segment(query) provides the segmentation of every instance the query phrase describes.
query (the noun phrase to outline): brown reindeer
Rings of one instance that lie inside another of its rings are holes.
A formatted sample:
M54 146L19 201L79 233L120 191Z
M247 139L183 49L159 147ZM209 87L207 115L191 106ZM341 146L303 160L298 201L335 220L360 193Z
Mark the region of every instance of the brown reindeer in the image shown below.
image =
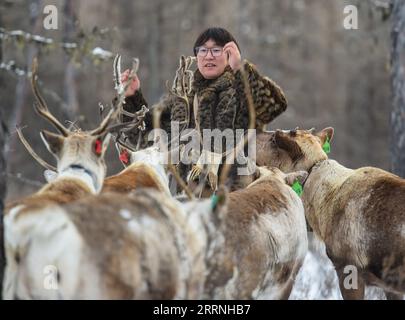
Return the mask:
M309 176L304 185L303 200L307 220L314 232L326 244L326 251L335 266L339 281L341 292L344 299L363 299L365 285L376 285L385 290L388 298L401 298L405 291L404 276L405 268L405 215L405 180L389 172L373 167L365 167L353 170L345 167L333 160L329 160L322 146L333 139L333 128L327 128L317 133L304 130L278 131L261 135L261 148L258 164L274 165L286 171L309 170Z
M183 202L189 223L183 223L183 230L190 229L189 242L193 234L204 240L199 242L194 239L194 243L199 243L200 249L188 251L194 255L192 261L198 261L196 253L204 256L204 267L199 263L199 268L206 270L205 293L199 297L212 298L270 298L275 299L288 298L296 275L306 254L307 242L305 220L302 203L299 198L290 187L297 179L303 181L306 177L306 171L286 175L276 168L259 168L258 179L245 190L230 193L224 214L220 218L208 213L211 200ZM117 184L132 188L151 187L162 191L160 185L169 183L164 174L165 166L161 165L164 157L155 146L136 152L132 152L120 146L120 159L125 163L131 162L130 166L114 178L113 189ZM104 185L106 190L110 189L107 178ZM160 175L158 180L156 174Z
M286 174L275 168L269 168L261 167L259 171L259 178L245 189L231 192L222 214L218 217L211 216L212 227L208 228L206 256L207 272L205 286L204 299L287 299L290 294L295 277L303 262L307 251L307 237L304 210L301 200L290 186L295 180L303 181L307 175L304 171ZM203 216L201 221L206 221L208 216ZM189 206L196 205L190 202Z

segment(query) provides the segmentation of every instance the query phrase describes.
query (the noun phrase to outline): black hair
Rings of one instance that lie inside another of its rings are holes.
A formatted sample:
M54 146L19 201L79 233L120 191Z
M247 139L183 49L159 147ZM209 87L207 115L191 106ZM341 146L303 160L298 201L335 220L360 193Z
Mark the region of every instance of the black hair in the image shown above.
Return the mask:
M194 54L196 57L197 51L196 53L196 48L203 45L206 42L211 39L211 40L215 41L216 44L220 46L224 46L226 43L234 41L240 52L240 48L239 45L235 39L230 32L225 29L218 27L212 27L207 29L200 34L195 42L193 49Z

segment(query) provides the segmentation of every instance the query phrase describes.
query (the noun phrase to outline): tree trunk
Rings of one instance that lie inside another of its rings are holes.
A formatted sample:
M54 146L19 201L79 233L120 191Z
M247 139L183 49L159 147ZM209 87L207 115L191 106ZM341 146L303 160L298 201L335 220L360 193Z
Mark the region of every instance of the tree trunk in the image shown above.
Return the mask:
M5 124L3 120L4 116L1 111L3 106L0 105L0 300L2 299L3 285L4 268L6 263L6 259L4 253L4 235L3 220L4 198L6 195L6 181L7 183L6 174L6 162L5 153L6 137L7 129ZM3 61L2 44L0 38L0 61ZM0 82L3 81L3 77L0 75Z
M15 92L15 102L8 123L9 127L11 128L16 126L16 124L20 124L23 117L24 112L24 108L29 105L26 100L27 98L29 88L30 88L28 79L24 77L18 77ZM31 30L29 31L34 34L38 34L42 27L42 20L38 18L43 14L41 10L42 6L42 0L31 1L30 7L30 13L29 18ZM30 68L33 58L38 55L38 50L37 46L33 44L29 44L27 50L27 59L26 59L28 68ZM12 135L7 143L9 144L7 150L15 150L15 146L17 142L17 135ZM6 154L8 160L9 158L10 163L13 163L12 153Z
M5 263L4 241L3 214L5 193L6 193L6 171L5 148L5 140L7 131L6 126L3 120L4 116L1 110L4 110L4 106L0 104L0 300L2 299L2 295L3 279ZM0 61L3 61L2 47L2 41L0 38ZM0 83L3 83L4 80L2 75L0 75Z
M2 299L2 288L4 271L5 263L4 240L3 223L3 217L4 201L6 190L6 171L5 148L5 142L7 130L4 121L0 120L0 299ZM0 117L1 119L4 117Z
M65 59L65 66L66 64L65 72L64 87L65 99L67 103L68 107L64 112L67 117L74 122L79 110L78 96L77 89L77 75L76 68L74 64L73 58L66 56ZM74 41L75 33L75 23L76 17L75 13L74 8L77 7L76 2L71 0L65 0L63 8L64 17L65 21L64 28L64 34L63 41L68 42Z
M392 44L391 60L392 70L392 97L393 109L391 115L391 143L392 169L395 174L405 178L405 2L402 0L394 0L393 15L393 24L391 36Z

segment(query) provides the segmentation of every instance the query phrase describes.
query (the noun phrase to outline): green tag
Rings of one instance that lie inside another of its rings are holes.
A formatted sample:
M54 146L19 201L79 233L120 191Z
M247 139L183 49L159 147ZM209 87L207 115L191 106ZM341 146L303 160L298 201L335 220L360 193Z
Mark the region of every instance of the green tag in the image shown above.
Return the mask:
M328 154L330 153L331 149L329 137L328 136L322 147L325 153Z
M303 191L303 188L301 184L297 179L293 184L292 187L292 189L296 192L298 196L301 196Z
M215 209L218 203L219 198L218 196L214 194L214 195L211 196L211 209Z

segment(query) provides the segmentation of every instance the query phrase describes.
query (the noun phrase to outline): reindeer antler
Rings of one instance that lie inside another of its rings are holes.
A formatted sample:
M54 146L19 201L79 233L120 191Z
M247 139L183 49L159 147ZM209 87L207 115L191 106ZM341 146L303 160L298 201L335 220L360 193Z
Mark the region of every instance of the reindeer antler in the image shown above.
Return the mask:
M22 132L20 127L16 126L16 131L18 135L19 138L31 156L41 165L48 170L57 171L57 168L49 164L35 153L35 152L28 142L25 138Z
M141 109L133 114L134 119L132 121L128 122L120 123L106 128L106 131L113 133L114 132L118 132L121 136L121 133L130 131L131 130L136 127L140 130L143 131L145 130L145 124L144 120L149 110L144 104Z
M35 109L39 115L40 115L52 123L56 129L58 129L63 136L67 137L70 133L50 112L47 106L45 101L41 95L37 86L37 78L38 62L35 56L32 63L32 69L31 84L37 103L34 104Z
M169 170L172 174L176 181L185 192L187 196L190 200L194 200L194 195L185 182L181 177L175 167L171 162L171 152L175 150L170 150L167 156L168 156L168 168ZM160 127L160 122L161 112L155 109L153 113L153 125L154 129L159 129ZM171 143L170 143L167 149L171 148ZM180 145L178 148L180 149Z
M114 85L118 95L118 103L117 107L119 110L120 114L123 114L129 117L134 117L135 115L124 110L122 105L125 104L125 93L132 79L137 76L137 74L139 67L139 58L133 58L132 67L128 79L127 84L124 86L121 80L121 55L117 54L114 59L113 66L113 71Z
M119 96L125 92L124 89L124 87L121 81L121 55L117 54L114 59L113 64L113 72L114 88L117 92Z
M176 72L175 78L174 78L171 90L172 93L188 101L187 95L191 93L192 83L194 76L193 71L189 69L195 60L195 57L190 56L186 57L182 55L179 61L179 66Z
M192 89L192 85L194 78L194 73L190 68L195 60L195 57L190 56L186 57L182 55L179 61L179 66L176 72L175 78L174 78L171 89L168 88L168 91L175 96L176 96L183 100L186 104L186 114L185 125L189 124L190 116L190 102L188 98L190 94Z
M90 132L91 135L96 135L100 134L104 132L111 132L125 129L126 132L137 126L144 129L145 128L144 117L149 110L144 105L141 110L135 113L130 113L125 111L122 106L125 102L125 93L129 85L130 81L124 86L121 80L121 55L117 54L114 59L113 66L113 72L115 88L118 94L118 104L110 110L107 116L103 120L99 127ZM119 114L124 114L130 117L134 118L134 120L128 123L121 123L113 126L107 127L114 118L118 117ZM129 80L135 75L139 67L139 59L134 58Z
M134 146L130 145L127 143L121 140L121 134L118 134L116 138L115 137L115 142L125 148L133 152L136 152L137 150Z

